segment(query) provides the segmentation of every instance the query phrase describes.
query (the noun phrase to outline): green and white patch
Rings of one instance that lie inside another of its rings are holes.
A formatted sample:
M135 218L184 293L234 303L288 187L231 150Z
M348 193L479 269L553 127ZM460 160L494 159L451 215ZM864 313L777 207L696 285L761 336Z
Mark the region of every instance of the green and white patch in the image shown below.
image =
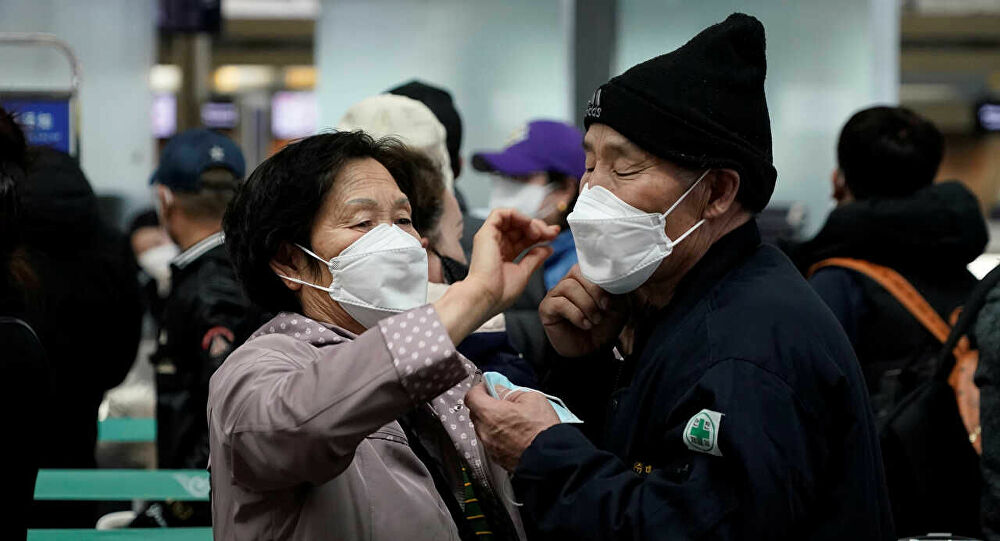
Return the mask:
M690 450L722 457L722 454L718 447L718 438L720 431L721 420L724 414L706 409L704 409L692 416L687 423L683 432L684 443Z

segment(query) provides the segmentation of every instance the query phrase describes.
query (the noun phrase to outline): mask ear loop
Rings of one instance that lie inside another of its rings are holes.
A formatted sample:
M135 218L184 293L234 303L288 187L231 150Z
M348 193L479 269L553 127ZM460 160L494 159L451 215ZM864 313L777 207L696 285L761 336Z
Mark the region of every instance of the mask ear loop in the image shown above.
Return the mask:
M669 214L686 198L708 173L712 169L706 169L683 195L662 215L664 218ZM670 242L671 247L677 245L704 224L706 220L702 219L675 240Z
M678 206L682 203L684 199L688 196L707 174L711 169L706 169L698 178L676 202L661 215L665 218L668 215Z
M276 273L276 275L286 280L303 285L307 286L330 293L333 293L333 288L321 286L295 278ZM312 257L328 265L330 263L308 249L296 243L295 246L297 247Z

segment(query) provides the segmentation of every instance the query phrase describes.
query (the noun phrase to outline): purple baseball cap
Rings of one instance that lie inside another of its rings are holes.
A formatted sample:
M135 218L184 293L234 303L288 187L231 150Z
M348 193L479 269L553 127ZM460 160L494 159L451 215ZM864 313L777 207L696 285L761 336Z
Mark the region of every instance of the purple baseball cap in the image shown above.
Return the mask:
M508 176L524 176L542 172L557 172L579 180L585 172L585 153L582 147L583 133L574 126L559 121L538 120L528 123L522 136L500 152L480 152L473 155L472 164L477 171L495 172Z

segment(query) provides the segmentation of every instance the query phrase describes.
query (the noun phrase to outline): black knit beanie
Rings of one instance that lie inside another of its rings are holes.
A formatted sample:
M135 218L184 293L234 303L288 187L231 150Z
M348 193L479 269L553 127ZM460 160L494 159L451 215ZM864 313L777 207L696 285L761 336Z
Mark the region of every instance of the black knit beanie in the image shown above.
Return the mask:
M683 166L697 168L730 168L740 172L741 182L737 198L750 212L758 212L766 206L774 190L777 173L772 163L770 122L764 91L766 68L764 27L756 18L736 12L725 20L704 30L680 48L637 65L598 88L589 105L585 117L585 127L597 122L608 125L648 152Z

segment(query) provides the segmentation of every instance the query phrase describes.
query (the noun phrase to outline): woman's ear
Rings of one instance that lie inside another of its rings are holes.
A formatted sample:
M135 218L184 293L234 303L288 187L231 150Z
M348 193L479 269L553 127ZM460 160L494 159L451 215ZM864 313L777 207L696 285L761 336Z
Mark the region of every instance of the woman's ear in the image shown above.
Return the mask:
M425 250L427 250L429 246L429 240L427 237L422 236L420 237L420 241L421 247Z
M283 242L269 263L271 269L278 275L305 281L311 281L312 276L309 270L309 262L299 248ZM288 280L282 280L286 287L293 291L298 291L303 287L302 284Z
M713 169L708 174L707 178L710 189L708 202L702 218L708 219L717 218L725 214L735 204L740 184L740 178L739 173L731 169Z

